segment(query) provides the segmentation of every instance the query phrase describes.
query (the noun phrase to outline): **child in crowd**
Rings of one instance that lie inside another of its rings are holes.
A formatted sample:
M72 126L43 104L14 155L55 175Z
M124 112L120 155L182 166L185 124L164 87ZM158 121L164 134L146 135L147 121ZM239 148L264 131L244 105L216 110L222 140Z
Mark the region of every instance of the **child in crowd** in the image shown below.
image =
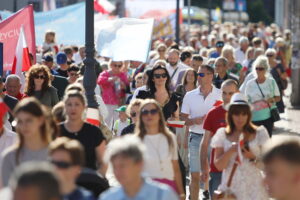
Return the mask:
M130 124L130 120L127 116L126 111L126 106L124 105L122 106L115 110L115 111L119 113L119 119L117 119L114 123L113 130L115 134L115 136L120 136L123 129L129 125Z

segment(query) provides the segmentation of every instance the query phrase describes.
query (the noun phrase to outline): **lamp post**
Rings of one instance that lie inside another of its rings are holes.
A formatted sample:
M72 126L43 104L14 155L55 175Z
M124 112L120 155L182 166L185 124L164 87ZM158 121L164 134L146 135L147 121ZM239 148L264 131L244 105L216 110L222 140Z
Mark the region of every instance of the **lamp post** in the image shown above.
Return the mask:
M180 38L180 24L179 20L180 16L180 0L176 0L176 42L179 46Z
M96 79L97 79L95 71L95 61L94 57L95 53L94 40L94 1L92 0L86 0L86 5L85 32L85 40L86 42L85 47L86 57L84 61L85 67L85 69L83 83L86 93L88 107L93 108L97 108L98 104L95 98L95 92L94 92L96 85Z

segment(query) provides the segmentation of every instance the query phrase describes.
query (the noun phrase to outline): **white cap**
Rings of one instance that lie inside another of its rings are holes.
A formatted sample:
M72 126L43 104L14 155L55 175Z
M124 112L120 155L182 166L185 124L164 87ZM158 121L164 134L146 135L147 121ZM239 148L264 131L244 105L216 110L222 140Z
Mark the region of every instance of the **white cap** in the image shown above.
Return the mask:
M235 105L246 105L250 107L251 110L251 108L250 104L249 104L246 96L242 93L235 93L231 98L231 99L230 103L226 106L226 110L229 110L230 106Z

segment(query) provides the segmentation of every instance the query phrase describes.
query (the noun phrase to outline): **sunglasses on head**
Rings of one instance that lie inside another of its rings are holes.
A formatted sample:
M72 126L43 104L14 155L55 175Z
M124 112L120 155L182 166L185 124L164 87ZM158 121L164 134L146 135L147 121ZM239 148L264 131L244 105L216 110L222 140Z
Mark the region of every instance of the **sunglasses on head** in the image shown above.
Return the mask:
M144 116L149 114L154 115L158 113L158 109L153 109L149 110L142 110L141 114Z
M51 160L50 162L55 166L62 169L67 169L73 166L74 165L68 162L63 161L59 161Z
M132 117L136 117L137 113L135 112L131 112L133 113L130 113L131 118Z
M45 76L43 75L35 75L34 78L37 79L45 79Z
M152 75L155 76L153 77L157 79L162 78L167 78L167 74L165 73L163 74L156 74Z
M257 67L256 70L259 71L264 71L266 69L263 67Z

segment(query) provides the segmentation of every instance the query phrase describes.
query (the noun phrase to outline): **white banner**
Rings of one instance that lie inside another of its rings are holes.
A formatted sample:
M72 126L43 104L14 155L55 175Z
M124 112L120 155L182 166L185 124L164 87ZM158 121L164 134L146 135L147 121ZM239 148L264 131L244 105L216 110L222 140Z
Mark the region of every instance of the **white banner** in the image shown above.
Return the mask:
M98 32L97 37L96 48L98 52L101 56L112 58L112 60L117 61L133 60L134 61L146 62L147 60L150 46L154 20L152 19L142 19L124 18L120 18L122 19L110 20L98 21L95 28Z

